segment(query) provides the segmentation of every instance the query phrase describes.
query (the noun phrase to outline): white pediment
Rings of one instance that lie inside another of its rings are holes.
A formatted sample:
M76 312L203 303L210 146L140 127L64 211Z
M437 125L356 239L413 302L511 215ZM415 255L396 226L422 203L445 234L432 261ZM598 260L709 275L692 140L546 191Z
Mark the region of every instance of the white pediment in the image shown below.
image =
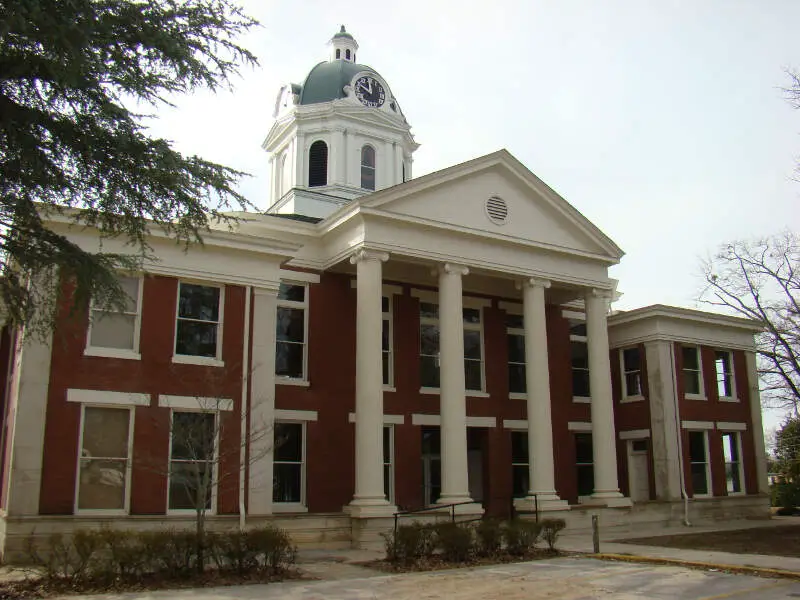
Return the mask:
M616 262L622 255L622 251L591 222L508 153L505 150L419 178L360 200L363 207L391 215L475 233L586 255ZM504 222L499 224L487 215L487 201L491 198L500 198L509 211Z

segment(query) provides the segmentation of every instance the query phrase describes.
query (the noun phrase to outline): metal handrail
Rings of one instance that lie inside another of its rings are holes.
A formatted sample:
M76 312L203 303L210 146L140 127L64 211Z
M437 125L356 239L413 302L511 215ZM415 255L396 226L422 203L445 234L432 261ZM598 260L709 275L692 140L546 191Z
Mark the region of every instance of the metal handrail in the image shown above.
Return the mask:
M475 504L475 501L463 501L458 503L441 504L425 508L405 511L398 511L394 513L394 534L397 535L398 521L398 517L401 516L426 512L440 511L445 508L449 508L451 513L451 518L452 522L455 522L455 507L460 505Z

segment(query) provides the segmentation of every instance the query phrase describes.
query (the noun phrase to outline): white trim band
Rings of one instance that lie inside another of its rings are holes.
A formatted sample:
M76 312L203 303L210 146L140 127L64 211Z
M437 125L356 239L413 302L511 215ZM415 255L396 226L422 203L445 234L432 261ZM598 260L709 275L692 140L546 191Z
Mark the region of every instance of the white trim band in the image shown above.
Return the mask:
M725 422L720 422L719 420L716 424L716 429L723 431L747 431L747 423Z
M158 406L167 408L191 410L214 411L232 411L234 406L233 399L226 398L187 396L167 395L159 394Z
M404 415L390 414L383 414L383 421L384 425L400 425L404 424ZM356 415L354 412L350 412L348 416L348 423L356 423Z
M277 421L311 421L316 422L318 419L318 412L313 410L302 410L280 409L276 409L274 413L274 419Z
M304 283L320 283L320 274L304 272L283 269L279 269L279 273L280 279L282 283L289 283L293 282Z
M592 422L568 422L568 430L578 432L592 432Z
M441 426L441 415L430 414L412 413L412 425L421 426ZM486 427L491 428L496 427L496 417L474 417L466 416L466 423L467 427Z
M516 430L523 430L527 431L528 427L528 423L527 420L504 419L503 422L503 427L507 429Z
M682 423L682 428L688 430L714 430L714 423L710 421L695 421L684 420Z
M622 431L619 434L619 438L622 440L636 440L647 439L651 437L651 433L649 429L640 429L636 430Z
M135 406L150 406L151 394L96 390L75 389L67 389L67 401L69 402L104 405Z

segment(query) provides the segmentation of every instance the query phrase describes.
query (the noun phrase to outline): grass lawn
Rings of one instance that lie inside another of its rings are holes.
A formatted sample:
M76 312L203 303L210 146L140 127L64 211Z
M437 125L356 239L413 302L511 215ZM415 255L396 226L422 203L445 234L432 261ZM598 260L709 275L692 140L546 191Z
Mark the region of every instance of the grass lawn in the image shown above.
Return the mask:
M750 529L674 535L615 540L615 542L684 549L717 551L795 557L800 557L800 525L785 525Z

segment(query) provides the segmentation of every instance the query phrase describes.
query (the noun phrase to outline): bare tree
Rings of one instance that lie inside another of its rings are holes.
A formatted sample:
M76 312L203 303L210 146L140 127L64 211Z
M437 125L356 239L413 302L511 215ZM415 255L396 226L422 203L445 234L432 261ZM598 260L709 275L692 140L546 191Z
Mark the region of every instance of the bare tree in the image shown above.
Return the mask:
M730 242L721 246L717 254L702 262L702 270L706 285L698 299L703 303L728 309L740 316L757 320L764 324L764 331L757 338L758 365L765 405L777 408L790 409L796 417L800 408L800 235L787 231L781 234L756 240Z

